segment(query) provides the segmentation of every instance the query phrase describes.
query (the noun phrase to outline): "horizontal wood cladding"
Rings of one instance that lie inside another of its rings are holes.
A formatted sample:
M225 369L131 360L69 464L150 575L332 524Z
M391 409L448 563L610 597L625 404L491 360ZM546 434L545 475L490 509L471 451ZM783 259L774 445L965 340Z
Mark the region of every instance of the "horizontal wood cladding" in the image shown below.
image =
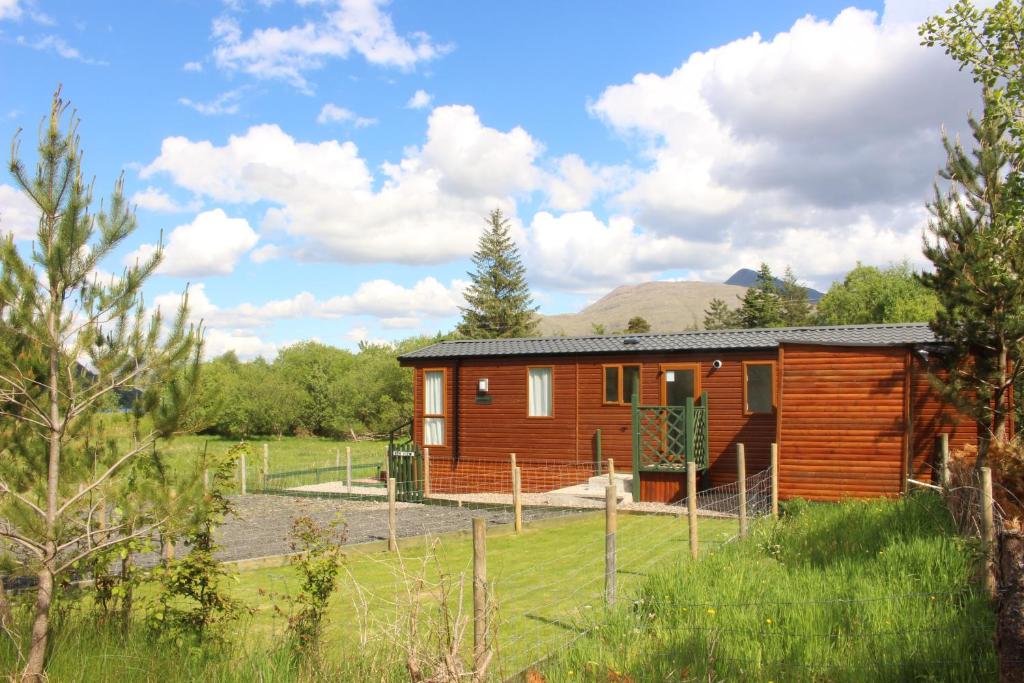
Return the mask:
M640 365L640 402L648 405L661 403L662 363L694 363L699 365L699 384L708 394L709 457L711 482L716 485L736 481L735 444L745 443L748 472L754 473L768 466L771 441L776 437L775 414L744 415L742 360L775 360L775 351L559 357L521 357L506 359L465 359L457 363L416 363L414 390L417 443L422 443L422 409L423 369L448 367L448 442L444 448L431 447L432 456L451 456L455 426L452 397L458 386L457 453L462 459L506 461L512 451L521 459L553 461L594 469L597 431L601 433L602 459L614 458L618 470L632 470L631 412L629 405L610 405L603 403L603 366L609 364ZM549 418L527 418L527 367L552 367L553 415ZM486 378L490 389L484 402L477 402L478 380ZM664 494L651 495L644 500L668 500ZM721 359L722 367L714 370L712 362Z
M897 494L901 491L905 433L907 349L901 348L828 347L785 345L782 352L780 426L780 496L835 500L846 496L861 497Z
M933 481L935 469L936 440L939 434L948 434L950 453L967 445L977 445L978 431L974 421L964 416L953 406L941 398L930 377L934 374L941 379L947 376L946 372L915 358L911 392L912 417L914 427L913 454L911 476L921 481Z

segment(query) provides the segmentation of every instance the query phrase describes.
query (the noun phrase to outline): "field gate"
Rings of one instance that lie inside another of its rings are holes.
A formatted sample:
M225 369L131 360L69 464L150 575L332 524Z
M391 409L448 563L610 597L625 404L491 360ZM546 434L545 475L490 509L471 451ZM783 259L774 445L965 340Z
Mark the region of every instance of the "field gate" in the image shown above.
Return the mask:
M413 439L411 420L389 432L388 451L388 475L396 480L396 500L404 502L422 502L424 492L422 451Z

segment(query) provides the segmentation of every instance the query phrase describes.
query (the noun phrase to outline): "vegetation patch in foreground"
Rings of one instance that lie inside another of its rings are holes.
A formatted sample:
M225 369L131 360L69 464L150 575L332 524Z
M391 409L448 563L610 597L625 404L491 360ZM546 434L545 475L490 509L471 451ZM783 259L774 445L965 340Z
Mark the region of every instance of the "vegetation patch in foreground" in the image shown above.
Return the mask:
M592 624L587 636L542 668L546 681L606 680L625 681L683 680L824 681L992 680L997 663L992 643L994 615L982 590L973 584L977 563L976 547L957 536L940 498L924 494L898 500L850 501L839 504L791 503L782 521L761 521L748 541L732 544L696 563L676 563L668 571L649 577L629 605Z

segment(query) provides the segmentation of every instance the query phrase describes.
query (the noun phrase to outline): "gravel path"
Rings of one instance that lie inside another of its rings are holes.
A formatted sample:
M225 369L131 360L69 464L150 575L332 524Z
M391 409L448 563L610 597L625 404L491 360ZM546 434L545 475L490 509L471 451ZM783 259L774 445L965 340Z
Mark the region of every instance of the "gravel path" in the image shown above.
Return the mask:
M347 525L347 544L387 540L387 503L253 494L231 498L236 512L218 530L218 542L221 546L218 560L237 560L289 553L288 535L295 517L308 516L323 524L341 515ZM429 534L434 535L470 529L472 517L482 516L491 524L511 524L512 518L511 510L403 503L397 503L397 534L400 538ZM527 508L522 512L525 521L567 514L564 508Z

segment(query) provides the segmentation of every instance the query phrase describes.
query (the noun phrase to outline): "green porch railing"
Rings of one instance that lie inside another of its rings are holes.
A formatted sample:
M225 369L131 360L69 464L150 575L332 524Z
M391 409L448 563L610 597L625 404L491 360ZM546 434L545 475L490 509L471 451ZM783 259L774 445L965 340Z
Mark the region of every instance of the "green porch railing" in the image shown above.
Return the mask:
M424 490L422 452L419 446L413 442L413 423L410 419L389 433L387 457L389 476L396 480L396 500L403 502L421 502L424 497Z
M695 462L698 471L706 471L709 463L708 426L708 407L707 392L702 392L699 404L689 397L684 406L639 405L638 397L634 394L632 404L632 423L634 486L634 498L640 501L640 472L664 472L685 473L687 462Z

